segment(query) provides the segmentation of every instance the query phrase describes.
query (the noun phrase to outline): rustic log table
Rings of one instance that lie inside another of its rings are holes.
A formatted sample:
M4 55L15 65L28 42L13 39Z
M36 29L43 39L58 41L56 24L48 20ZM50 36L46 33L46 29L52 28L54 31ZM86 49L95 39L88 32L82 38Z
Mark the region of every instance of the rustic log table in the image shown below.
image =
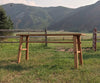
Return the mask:
M17 36L20 36L20 40L19 44L20 42L19 46L18 59L18 63L20 63L21 55L21 50L25 50L26 52L26 60L30 59L29 58L29 43L73 43L74 47L73 45L74 51L73 50L74 54L74 64L75 68L78 68L78 54L79 56L79 64L82 65L83 65L82 51L81 44L81 36L84 36L86 34L76 33L72 33L70 34L17 34ZM73 42L61 42L47 41L29 41L29 37L32 36L73 36ZM26 48L22 49L22 43L26 43ZM27 38L26 39L26 41L23 41L23 37Z

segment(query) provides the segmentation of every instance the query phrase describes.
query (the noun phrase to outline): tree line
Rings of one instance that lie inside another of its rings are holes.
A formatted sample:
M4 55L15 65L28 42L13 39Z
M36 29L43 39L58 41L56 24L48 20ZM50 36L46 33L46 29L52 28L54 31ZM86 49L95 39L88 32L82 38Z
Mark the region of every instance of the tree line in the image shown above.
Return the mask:
M13 29L13 23L10 17L6 15L6 13L4 9L0 6L0 29ZM0 35L7 35L11 33L8 32L0 32Z

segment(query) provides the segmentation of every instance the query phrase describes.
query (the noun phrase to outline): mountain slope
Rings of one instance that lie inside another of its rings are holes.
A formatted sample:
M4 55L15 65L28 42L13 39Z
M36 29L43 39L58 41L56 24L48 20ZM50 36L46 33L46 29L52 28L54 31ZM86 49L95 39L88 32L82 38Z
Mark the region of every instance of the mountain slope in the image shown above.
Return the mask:
M83 31L87 32L87 31L91 32L94 27L97 27L100 31L100 1L97 2L97 3L83 7L76 9L74 13L68 17L68 16L59 22L55 23L55 24L50 26L49 29L54 30L52 29L60 30L75 31Z
M63 17L69 16L69 13L70 15L73 11L74 13L74 9L64 7L60 6L56 7L52 7L44 8L54 20L56 22L60 21L61 20L65 18Z
M65 15L68 16L66 15L73 11L73 9L61 7L56 7L44 8L40 7L28 6L21 4L5 4L7 5L3 5L3 7L6 11L9 16L10 16L14 23L14 27L17 28L25 28L38 29L42 29L49 26L50 25L59 21L64 18Z

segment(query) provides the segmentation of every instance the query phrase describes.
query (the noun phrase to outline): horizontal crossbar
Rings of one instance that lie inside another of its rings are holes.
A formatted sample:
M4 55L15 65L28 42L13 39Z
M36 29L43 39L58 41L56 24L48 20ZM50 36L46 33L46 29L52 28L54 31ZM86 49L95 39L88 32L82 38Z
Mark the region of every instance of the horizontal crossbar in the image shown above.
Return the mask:
M29 43L74 43L72 42L63 42L55 41L57 42L51 41L46 41L48 42L42 41L29 41ZM26 41L22 42L25 43L25 42Z
M24 49L20 49L23 50L28 50L26 48L22 48Z
M79 51L77 51L77 53L82 53Z

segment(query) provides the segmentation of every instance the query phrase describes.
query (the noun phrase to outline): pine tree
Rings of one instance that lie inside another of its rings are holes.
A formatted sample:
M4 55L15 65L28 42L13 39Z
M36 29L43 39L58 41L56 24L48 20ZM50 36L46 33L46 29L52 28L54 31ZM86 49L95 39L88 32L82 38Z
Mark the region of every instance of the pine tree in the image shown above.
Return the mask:
M10 18L10 17L7 16L3 8L1 6L0 9L0 29L13 29L13 23ZM8 33L3 32L0 32L0 35L6 35L10 33L6 32Z

